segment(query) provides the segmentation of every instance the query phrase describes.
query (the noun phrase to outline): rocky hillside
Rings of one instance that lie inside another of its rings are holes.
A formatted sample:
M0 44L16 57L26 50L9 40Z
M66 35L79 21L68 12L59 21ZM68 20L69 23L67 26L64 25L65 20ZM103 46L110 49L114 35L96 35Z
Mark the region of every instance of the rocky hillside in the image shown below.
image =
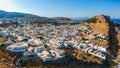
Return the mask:
M98 16L95 16L91 18L90 19L85 21L85 25L89 25L93 30L95 33L102 33L108 36L108 40L105 42L103 43L107 46L105 47L109 47L107 48L109 53L114 56L117 57L118 55L118 53L117 53L119 49L120 45L120 39L119 41L120 35L120 31L118 29L118 25L110 20L110 16L100 15L96 15Z
M96 16L95 16L89 20L86 20L89 22L87 24L91 25L92 27L96 29L99 28L106 28L104 29L97 31L108 35L108 40L106 44L109 44L107 46L107 50L109 54L114 56L116 58L116 62L117 60L119 63L120 59L120 30L118 30L118 26L120 26L120 25L111 21L110 22L110 17L109 16L100 15ZM108 58L107 63L109 63L110 66L112 63L112 61L108 61L110 60ZM95 24L90 23L91 21ZM106 23L107 26L105 26ZM97 26L96 28L94 27Z
M92 35L98 34L102 34L108 37L109 34L108 31L109 33L109 24L110 18L111 17L102 15L98 15L96 16L95 16L84 22L84 25L89 26L92 30ZM102 45L100 46L108 47L108 42L106 39L106 41L92 40L93 42L97 42L95 43ZM110 38L106 38L108 39Z

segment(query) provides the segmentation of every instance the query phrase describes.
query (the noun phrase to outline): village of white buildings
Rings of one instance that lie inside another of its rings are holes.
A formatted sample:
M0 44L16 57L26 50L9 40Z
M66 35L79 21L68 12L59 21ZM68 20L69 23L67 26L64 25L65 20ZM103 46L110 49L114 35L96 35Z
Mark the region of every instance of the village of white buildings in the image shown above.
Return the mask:
M19 60L27 60L35 58L40 58L43 62L52 61L56 61L60 59L65 59L66 57L66 55L64 49L73 50L71 49L76 49L81 50L88 54L92 55L98 58L105 60L106 58L107 50L106 52L106 47L103 47L98 44L94 43L92 43L89 41L93 39L97 40L101 40L105 41L107 40L107 36L103 34L93 34L90 27L88 26L86 26L80 23L74 24L66 24L56 25L51 23L41 24L35 23L37 24L30 24L30 22L20 21L19 20L17 25L12 25L8 27L0 27L0 46L2 46L2 45L6 46L6 51L8 51L12 53L17 53L19 54L15 56L15 60L13 61L16 63L20 61L16 60L19 58ZM87 34L89 34L89 36L83 36L82 37L81 32L83 32ZM2 21L0 22L1 24L2 22Z

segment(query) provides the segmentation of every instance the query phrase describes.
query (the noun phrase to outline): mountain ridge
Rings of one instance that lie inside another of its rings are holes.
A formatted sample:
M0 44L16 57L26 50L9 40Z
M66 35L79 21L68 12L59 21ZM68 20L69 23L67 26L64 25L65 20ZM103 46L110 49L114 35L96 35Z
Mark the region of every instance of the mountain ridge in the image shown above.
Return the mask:
M12 19L10 20L15 19L22 18L24 20L26 18L35 22L39 22L44 23L51 22L64 23L69 23L80 22L76 20L77 21L70 19L72 18L64 17L53 17L51 18L47 17L43 17L36 15L26 13L14 12L9 12L1 10L0 11L0 19L4 19L5 20Z
M0 19L8 18L12 19L10 18L32 18L30 17L40 18L40 16L27 13L15 12L9 12L1 10L0 11Z

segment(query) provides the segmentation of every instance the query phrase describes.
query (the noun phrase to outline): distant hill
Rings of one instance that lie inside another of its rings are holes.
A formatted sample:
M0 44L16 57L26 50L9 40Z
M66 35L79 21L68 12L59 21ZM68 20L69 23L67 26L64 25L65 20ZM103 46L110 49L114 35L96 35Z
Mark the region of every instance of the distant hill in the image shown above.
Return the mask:
M62 23L71 23L76 22L70 19L71 18L63 17L54 17L52 18L55 22Z
M71 21L71 19L66 17L54 17L51 19L60 20L66 20Z
M70 19L72 18L62 17L55 17L51 18L45 17L41 17L36 15L24 13L14 12L9 12L1 10L0 11L0 19L12 19L23 18L30 18L27 20L31 20L35 22L39 22L44 23L50 22L53 23L51 22L64 23L76 23L80 21L78 21ZM24 20L25 19L23 19L23 20Z
M0 11L0 19L9 18L33 18L33 17L35 18L39 18L39 16L30 14L23 13L15 12L8 12L1 10Z
M86 20L90 18L88 17L72 17L69 19L76 20L81 21L82 20Z

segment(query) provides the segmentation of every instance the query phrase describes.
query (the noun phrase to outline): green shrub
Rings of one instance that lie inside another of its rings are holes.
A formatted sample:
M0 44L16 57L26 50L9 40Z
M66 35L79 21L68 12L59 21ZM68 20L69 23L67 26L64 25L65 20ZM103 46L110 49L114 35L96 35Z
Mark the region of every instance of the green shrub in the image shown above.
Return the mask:
M46 44L43 46L46 48L50 47Z
M5 46L5 44L0 44L0 48L1 47Z

